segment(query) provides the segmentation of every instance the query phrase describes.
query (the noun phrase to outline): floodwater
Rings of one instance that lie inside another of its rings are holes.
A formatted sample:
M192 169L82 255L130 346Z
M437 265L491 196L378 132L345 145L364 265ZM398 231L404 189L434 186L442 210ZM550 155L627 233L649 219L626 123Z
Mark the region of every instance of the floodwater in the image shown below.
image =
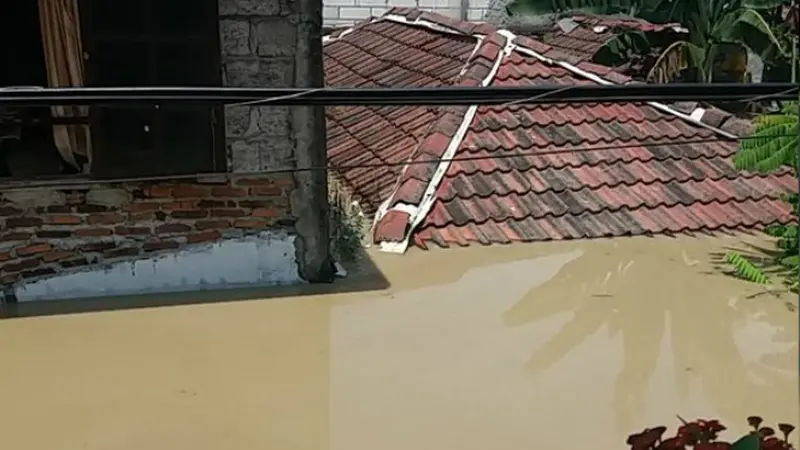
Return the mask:
M676 425L677 418L718 417L734 431L744 431L745 416L759 414L770 422L798 422L797 298L727 277L713 263L713 254L732 246L763 242L755 237L685 238L642 238L411 252L404 256L370 253L392 286L383 291L311 295L207 304L21 318L0 321L0 341L3 349L0 372L0 440L4 447L31 450L204 449L349 450L623 449L626 434L650 425ZM367 270L341 282L357 286L371 275Z

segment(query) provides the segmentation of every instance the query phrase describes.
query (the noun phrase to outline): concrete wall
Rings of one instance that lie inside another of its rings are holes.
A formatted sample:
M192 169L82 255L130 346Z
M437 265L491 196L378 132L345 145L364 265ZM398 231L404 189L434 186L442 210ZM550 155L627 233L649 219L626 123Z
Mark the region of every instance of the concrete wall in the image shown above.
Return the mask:
M69 187L0 189L0 279L6 300L24 301L104 295L199 289L259 284L280 284L307 281L332 281L335 271L330 255L328 231L327 184L325 172L290 172L261 176L253 172L326 165L324 110L310 107L284 107L250 106L227 107L225 117L227 159L232 174L168 183L123 183ZM221 59L224 85L239 87L322 87L321 6L312 0L219 0Z
M224 85L238 87L324 87L322 45L322 7L316 0L219 0L220 32ZM226 112L226 132L229 160L235 173L323 166L327 165L325 118L323 107L277 107L248 105L228 108ZM296 186L290 197L298 235L296 241L297 257L301 274L305 280L327 282L332 280L335 272L330 257L328 225L327 178L323 171L302 171L291 174Z
M324 25L328 27L343 25L349 25L372 16L379 16L392 7L398 6L418 8L422 10L431 11L456 18L462 18L461 0L323 0L323 11ZM490 0L467 0L466 19L472 21L482 21Z

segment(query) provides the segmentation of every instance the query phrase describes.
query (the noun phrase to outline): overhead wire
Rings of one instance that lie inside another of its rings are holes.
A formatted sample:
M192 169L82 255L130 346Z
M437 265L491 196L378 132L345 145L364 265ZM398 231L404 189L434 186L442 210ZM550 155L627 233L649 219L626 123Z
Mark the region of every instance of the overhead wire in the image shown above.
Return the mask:
M714 138L657 142L610 144L599 146L588 146L539 151L521 151L475 156L458 156L451 158L435 158L394 162L366 163L339 165L332 165L270 169L259 171L239 173L221 172L198 173L181 175L172 175L106 179L64 178L57 178L50 181L24 181L24 187L52 187L56 185L61 187L124 183L149 182L164 182L201 179L222 180L314 171L337 172L354 169L367 168L401 167L409 165L436 164L444 162L460 162L516 158L523 157L538 157L612 151L640 148L648 149L662 147L713 143L722 142L738 142L751 139L758 139L759 137L752 136L734 139ZM792 135L778 135L774 137L796 137Z
M270 169L239 174L217 172L124 178L93 179L79 178L74 179L62 178L41 181L29 180L22 183L26 187L77 186L119 183L173 181L203 178L236 178L313 171L343 171L364 168L376 168L399 167L422 164L438 164L444 162L474 161L523 157L536 157L609 151L633 148L649 148L722 142L738 142L757 137L741 137L737 139L722 137L679 141L641 143L613 144L597 146L565 148L553 150L505 152L501 154L474 156L458 156L450 158L435 158L394 162L365 163ZM575 97L560 99L552 98L586 86L547 87L544 91L532 96L502 102L479 100L470 104L487 104L499 107L505 107L523 104L551 103L583 103L585 98ZM310 89L295 89L289 94L230 104L227 106L250 106L283 104L288 101L306 101L308 96L330 90L326 88L314 88ZM788 95L797 96L798 86L792 86L786 89L775 89L778 85L782 86L788 83L780 83L772 86L767 94L734 100L745 102L775 98L784 99ZM39 92L51 89L34 89L0 88L0 106L9 98L4 93L25 91ZM619 100L618 95L601 99L593 99L597 103L627 103L629 100ZM141 88L111 88L111 90L131 94ZM601 88L618 87L643 87L640 85L626 85L622 86L601 86ZM407 105L412 99L405 98L396 106ZM164 90L172 90L183 91L183 88L165 88ZM52 89L57 92L77 89ZM721 86L704 84L705 88ZM665 85L647 85L647 87L656 87ZM648 99L635 102L652 101ZM479 88L483 90L492 88Z
M657 85L637 84L613 85L577 85L566 88L561 85L465 87L349 88L246 88L212 87L189 88L184 87L68 88L0 88L0 106L100 105L193 103L198 104L268 104L284 106L385 105L441 106L446 105L497 105L520 100L529 103L581 103L707 101L735 101L757 98L773 98L777 100L797 99L798 87L790 83L741 84L737 83L711 84L690 83Z

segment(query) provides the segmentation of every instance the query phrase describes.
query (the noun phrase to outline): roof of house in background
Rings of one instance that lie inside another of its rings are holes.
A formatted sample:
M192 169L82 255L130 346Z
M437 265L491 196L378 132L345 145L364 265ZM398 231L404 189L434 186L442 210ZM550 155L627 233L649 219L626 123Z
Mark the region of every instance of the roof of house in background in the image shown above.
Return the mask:
M578 57L585 61L591 61L595 54L607 43L623 32L629 31L652 32L668 32L679 33L688 31L676 23L664 24L654 24L642 19L630 17L591 15L575 15L553 23L543 29L530 33L519 32L528 35L553 48Z
M718 111L691 110L693 118L662 104L517 105L427 108L423 107L329 108L329 155L332 165L342 166L370 162L402 163L402 167L346 169L335 174L359 197L380 206L373 236L387 250L402 251L409 241L423 247L432 241L442 246L599 237L757 227L790 219L790 211L778 198L781 193L797 187L797 180L789 174L761 175L738 173L729 161L738 144L718 139L740 133L748 124ZM551 84L566 85L626 83L631 80L610 69L589 63L540 42L490 27L410 9L394 8L382 17L330 37L325 45L327 83L334 86L513 86ZM419 163L432 159L445 159L437 164Z

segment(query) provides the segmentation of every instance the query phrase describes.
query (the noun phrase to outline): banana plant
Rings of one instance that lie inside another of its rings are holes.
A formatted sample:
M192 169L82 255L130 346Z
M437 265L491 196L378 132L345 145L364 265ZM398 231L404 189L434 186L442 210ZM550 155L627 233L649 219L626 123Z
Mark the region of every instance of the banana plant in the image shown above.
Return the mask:
M622 15L636 17L645 6L646 0L513 0L505 7L512 17L539 16L555 16L571 14Z
M767 63L788 56L788 51L773 30L774 26L767 21L762 13L776 10L790 0L714 0L699 2L695 0L655 0L642 13L648 20L661 23L674 21L683 24L689 31L687 39L673 43L662 54L648 75L648 82L668 82L674 80L676 74L686 69L693 72L695 80L707 82L723 78L727 81L745 81L748 49Z

